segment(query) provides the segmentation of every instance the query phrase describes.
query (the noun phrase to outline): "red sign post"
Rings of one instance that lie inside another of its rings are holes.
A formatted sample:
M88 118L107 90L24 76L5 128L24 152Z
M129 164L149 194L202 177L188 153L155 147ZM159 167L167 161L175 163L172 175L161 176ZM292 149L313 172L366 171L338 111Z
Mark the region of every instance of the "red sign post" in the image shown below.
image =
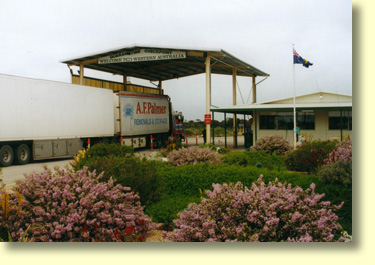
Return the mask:
M211 124L212 123L211 118L211 114L205 114L204 118L204 122L207 126L207 124Z

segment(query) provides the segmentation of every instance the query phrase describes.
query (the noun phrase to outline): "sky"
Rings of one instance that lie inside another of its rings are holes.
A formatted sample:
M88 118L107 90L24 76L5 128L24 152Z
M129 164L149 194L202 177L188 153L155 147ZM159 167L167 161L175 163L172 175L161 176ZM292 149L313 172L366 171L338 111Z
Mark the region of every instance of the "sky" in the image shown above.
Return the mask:
M69 68L60 61L137 44L146 46L181 47L204 49L223 49L245 62L269 74L269 78L258 77L257 102L265 102L293 96L294 84L297 96L321 91L348 95L352 95L352 0L192 0L187 1L179 0L73 0L56 1L26 0L0 0L0 73L5 74L64 82L71 82ZM204 119L205 109L205 74L163 82L164 92L172 98L174 110L182 111L187 120ZM212 105L219 107L232 106L232 76L212 75ZM237 105L251 103L251 78L238 77ZM307 69L300 64L293 65L293 46L301 57L314 64ZM107 76L97 72L86 70L85 75L121 81L121 77ZM147 81L131 78L131 82L149 86L154 86Z

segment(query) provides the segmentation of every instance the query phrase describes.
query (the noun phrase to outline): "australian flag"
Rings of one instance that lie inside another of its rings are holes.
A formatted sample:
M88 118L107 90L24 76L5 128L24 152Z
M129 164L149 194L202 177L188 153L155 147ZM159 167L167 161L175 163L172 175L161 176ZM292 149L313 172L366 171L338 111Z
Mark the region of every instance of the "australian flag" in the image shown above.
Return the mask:
M304 67L309 68L310 65L314 65L312 63L307 60L303 59L293 48L293 52L294 64L303 64Z

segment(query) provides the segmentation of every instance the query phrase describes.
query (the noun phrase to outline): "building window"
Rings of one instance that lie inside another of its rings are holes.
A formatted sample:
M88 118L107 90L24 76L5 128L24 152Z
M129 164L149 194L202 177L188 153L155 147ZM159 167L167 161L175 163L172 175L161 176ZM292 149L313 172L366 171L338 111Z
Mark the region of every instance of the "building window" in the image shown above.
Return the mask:
M315 112L313 111L301 111L297 112L297 126L302 130L314 130L315 128Z
M294 117L293 112L278 112L277 115L277 129L280 130L293 130L294 126Z
M348 111L344 110L342 112L342 128L341 125L341 121L340 123L341 118L340 111L331 111L328 113L329 119L329 129L332 130L341 130L341 128L344 130L352 130L352 111Z
M273 129L277 129L277 112L264 112L260 113L260 118L259 125L260 129L268 129L272 130Z
M294 121L293 112L261 112L260 115L260 123L259 125L260 129L277 130L293 130L294 126ZM314 111L298 111L296 114L297 122L297 126L302 130L315 130L315 115Z

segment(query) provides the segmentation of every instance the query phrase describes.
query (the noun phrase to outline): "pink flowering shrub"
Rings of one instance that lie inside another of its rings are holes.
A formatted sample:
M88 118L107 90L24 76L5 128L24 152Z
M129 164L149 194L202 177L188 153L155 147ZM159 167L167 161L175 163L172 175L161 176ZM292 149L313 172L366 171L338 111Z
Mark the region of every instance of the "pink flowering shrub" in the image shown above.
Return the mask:
M274 136L267 136L257 140L254 146L251 147L250 150L257 151L261 150L264 151L269 154L284 155L292 149L292 148L287 140L285 140L282 136L276 135L272 135Z
M102 175L97 176L95 172L89 172L85 168L74 173L67 170L56 169L56 173L46 170L40 174L34 173L27 176L25 180L19 181L16 189L24 198L21 211L13 221L11 232L12 238L18 238L23 235L23 230L30 225L28 235L38 241L80 242L97 241L122 241L126 238L118 235L123 234L131 239L143 239L152 227L151 219L145 215L139 201L139 197L127 188L120 185L115 185L111 178L106 184L98 182Z
M352 141L350 138L349 140L343 141L337 144L334 150L330 153L329 152L328 158L323 161L326 165L334 163L339 161L352 163Z
M217 152L213 150L209 147L201 148L195 146L187 148L182 148L178 150L174 150L168 154L168 160L172 165L177 166L192 164L206 163L211 164L218 164L222 163L221 159L221 155Z
M292 188L290 184L281 184L277 179L267 185L263 182L261 177L249 188L245 187L239 182L235 184L213 184L213 191L205 191L209 199L203 198L200 205L193 203L189 205L187 210L178 214L179 219L173 221L177 227L172 234L163 233L164 237L172 241L183 242L228 242L239 241L254 242L285 241L296 242L345 241L345 239L339 236L342 229L338 221L338 217L334 212L342 207L343 203L338 206L332 205L327 201L321 201L325 194L315 194L315 184L311 184L310 189L304 190L299 187Z

